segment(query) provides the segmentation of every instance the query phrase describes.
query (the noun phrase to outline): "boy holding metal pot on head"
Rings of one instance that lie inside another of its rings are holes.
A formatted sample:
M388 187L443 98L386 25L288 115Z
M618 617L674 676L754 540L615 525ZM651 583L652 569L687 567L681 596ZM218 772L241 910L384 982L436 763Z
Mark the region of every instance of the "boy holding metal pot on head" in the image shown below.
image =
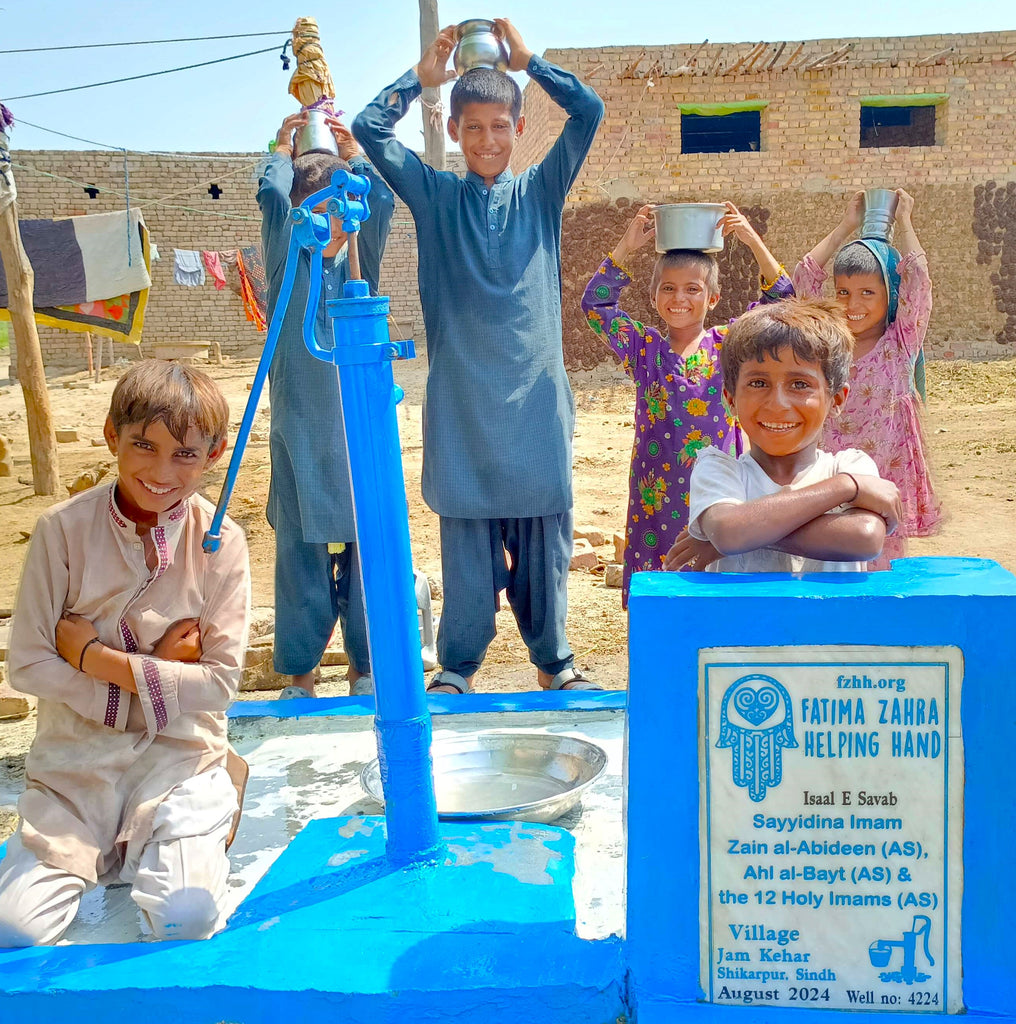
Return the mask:
M456 29L444 28L414 67L384 91L355 118L352 131L383 176L408 205L416 221L419 255L419 286L427 332L429 367L424 424L423 496L440 517L444 600L437 650L442 669L430 682L432 691L466 693L493 637L499 592L505 588L542 688L595 689L577 670L565 636L567 580L573 546L571 466L574 403L562 359L560 239L564 200L588 151L603 114L602 100L576 77L533 54L509 20L493 22L509 51L508 70L527 72L569 116L545 159L516 176L509 167L512 151L525 126L519 87L508 75L486 67L466 71L452 90L448 133L461 147L469 173L464 178L432 169L394 138L394 127L423 88L438 86L456 77L447 66L456 42Z
M270 436L271 476L266 515L276 534L274 670L292 678L283 698L314 697L318 665L338 620L349 661L348 676L351 695L372 693L366 616L360 575L342 411L335 373L310 354L303 341L303 321L310 284L310 255L303 250L270 372L271 429ZM330 184L333 173L342 168L371 178L370 215L358 233L361 270L375 295L395 198L364 157L348 129L337 118L325 118L336 142L337 154L315 150L294 155L294 137L309 120L306 110L285 118L258 185L257 200L262 213L262 238L268 282L268 313L273 313L284 280L292 223L289 218L291 208ZM323 281L315 317L315 335L321 347L332 348L332 333L325 303L339 297L350 273L345 235L333 217L331 243L323 252Z

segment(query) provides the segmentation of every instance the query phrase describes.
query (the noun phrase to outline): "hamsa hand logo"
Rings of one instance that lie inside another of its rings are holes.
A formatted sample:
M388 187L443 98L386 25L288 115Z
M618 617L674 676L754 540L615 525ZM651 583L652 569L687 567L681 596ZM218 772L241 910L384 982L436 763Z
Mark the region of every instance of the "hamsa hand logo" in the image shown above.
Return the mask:
M753 802L763 801L768 788L780 785L783 772L782 749L799 746L794 736L792 703L788 691L775 679L765 674L750 674L739 679L729 686L724 695L721 706L718 748L730 747L732 751L732 779L737 786L747 788Z

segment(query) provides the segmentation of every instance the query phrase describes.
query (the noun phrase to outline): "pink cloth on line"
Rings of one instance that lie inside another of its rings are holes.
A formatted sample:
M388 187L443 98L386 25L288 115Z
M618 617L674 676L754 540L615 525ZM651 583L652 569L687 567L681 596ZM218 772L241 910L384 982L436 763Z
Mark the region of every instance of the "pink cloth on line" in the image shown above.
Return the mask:
M853 447L872 456L882 477L891 480L900 490L905 516L896 535L887 539L881 562L890 554L896 558L903 553L903 539L913 536L927 536L936 533L943 515L934 492L924 449L920 402L912 390L912 369L926 333L932 306L932 287L924 252L906 254L898 264L901 278L898 315L872 350L854 361L850 377L850 390L841 414L827 419L821 448L834 453ZM794 269L793 278L796 294L806 296L820 295L828 274L808 255Z
M223 290L226 286L226 280L225 273L220 260L220 253L217 251L203 251L202 256L206 267L209 273L214 279L216 290Z

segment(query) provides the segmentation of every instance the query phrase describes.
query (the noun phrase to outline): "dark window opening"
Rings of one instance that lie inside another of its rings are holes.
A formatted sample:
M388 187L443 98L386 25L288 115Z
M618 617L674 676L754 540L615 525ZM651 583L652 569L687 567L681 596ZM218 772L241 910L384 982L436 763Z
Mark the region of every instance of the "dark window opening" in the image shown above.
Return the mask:
M221 196L222 192L218 185L213 183L207 191L211 196L213 200L217 200Z
M96 199L100 191L100 189L93 185L89 185L91 186L84 187L83 190L89 197L92 200Z
M912 106L862 106L860 112L860 146L864 148L885 147L915 147L935 145L936 105Z
M711 153L760 151L761 111L755 110L738 112L722 115L681 114L681 148L683 153Z

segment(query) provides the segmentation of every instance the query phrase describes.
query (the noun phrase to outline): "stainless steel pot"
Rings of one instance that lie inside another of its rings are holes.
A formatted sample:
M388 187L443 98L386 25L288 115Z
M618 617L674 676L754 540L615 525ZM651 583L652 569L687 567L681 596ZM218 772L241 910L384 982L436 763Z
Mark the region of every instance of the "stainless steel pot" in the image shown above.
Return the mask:
M893 189L867 189L864 194L864 215L859 238L876 238L889 241L891 237L893 224L898 203L898 197Z
M493 21L482 19L470 19L459 24L456 31L458 42L453 58L455 70L460 76L469 70L479 67L491 68L503 72L507 72L509 60L508 52L501 38L495 33Z
M655 246L657 252L662 253L676 249L690 249L710 253L721 252L724 246L722 229L716 225L727 211L723 205L708 203L683 203L656 206L653 210L656 229Z
M310 152L320 152L338 155L338 146L332 133L325 121L327 114L323 109L307 109L308 123L296 131L294 141L294 157L298 157Z

